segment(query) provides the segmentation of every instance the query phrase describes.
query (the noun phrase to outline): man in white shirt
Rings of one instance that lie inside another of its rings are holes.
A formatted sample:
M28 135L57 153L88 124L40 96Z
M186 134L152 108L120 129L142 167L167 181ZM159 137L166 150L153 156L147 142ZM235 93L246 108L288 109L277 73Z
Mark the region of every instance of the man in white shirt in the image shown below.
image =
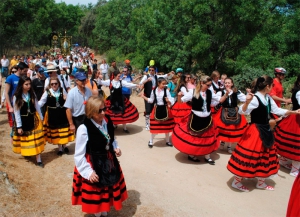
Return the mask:
M3 55L3 59L2 57L1 62L2 68L1 73L2 77L5 77L5 79L8 75L8 68L10 63L8 59L7 60L6 55Z
M64 56L62 61L60 61L59 65L59 69L62 71L64 68L68 73L68 71L70 67L69 63L66 56Z

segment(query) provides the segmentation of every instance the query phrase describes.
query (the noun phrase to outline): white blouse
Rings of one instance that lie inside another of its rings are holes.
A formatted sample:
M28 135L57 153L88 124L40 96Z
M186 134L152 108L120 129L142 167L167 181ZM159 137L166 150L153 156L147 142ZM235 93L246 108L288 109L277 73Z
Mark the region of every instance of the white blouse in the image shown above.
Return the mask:
M296 94L296 98L298 102L299 106L300 104L300 92L299 90Z
M164 105L163 99L164 95L164 89L155 88L157 89L155 91L157 100L157 105ZM166 93L167 97L171 103L172 106L174 104L174 100L173 96L172 98L168 89L166 89ZM147 102L149 103L153 103L154 101L154 93L153 91L155 90L152 90L150 97Z
M119 81L113 80L111 81L110 79L106 80L98 80L99 84L98 82L99 85L110 86L110 82L112 82L112 85L113 87L117 89L118 88L120 87L120 81ZM122 87L131 88L136 88L137 86L137 84L130 83L125 81L126 80L122 80L121 83L122 81Z
M46 91L45 91L42 96L40 100L39 99L38 103L40 107L44 106L44 105L47 101L48 92ZM60 93L60 92L59 88L57 91L54 91L52 88L50 89L49 90L52 96L57 97L59 97Z
M270 99L271 108L271 110L270 112L280 116L285 116L286 112L288 111L287 109L283 109L278 107L275 102L269 94L266 94L265 98L260 92L256 92L255 95L258 96L262 103L263 103L266 107ZM258 108L259 104L258 99L254 96L250 103L249 104L246 111L243 111L242 109L243 105L242 104L239 108L239 114L245 115L249 115L253 109L254 109Z
M91 166L87 161L85 156L86 152L86 144L88 140L88 135L86 126L83 124L78 127L76 136L75 151L74 157L75 165L78 171L83 178L88 179L89 179L91 175L93 172L93 170ZM102 123L102 125L97 124L96 122L91 119L92 122L97 128L102 130L106 129L108 129L104 126L108 124L106 122L103 118ZM115 149L119 148L116 138L113 143L113 148Z
M14 109L15 120L18 128L21 127L22 127L22 123L21 118L20 109L18 109L14 106ZM38 113L41 119L42 120L43 120L43 116L41 112L39 104L38 105L38 101L39 100L35 99L35 105L34 105L36 110ZM13 97L13 105L14 105L16 101L16 97L14 95ZM25 101L24 103L26 103L27 98L26 100L25 96L22 96L24 101Z
M221 100L221 96L220 94L216 94L212 91L209 89L212 93L212 98L210 106L213 107L219 104L220 98ZM186 102L191 101L193 97L194 91L190 91L185 95L181 98L182 103L183 102ZM209 116L211 112L209 111L202 111L204 112L192 110L192 112L196 115L200 117L205 117ZM202 97L205 101L206 99L206 93L201 91L200 90L200 95L202 95L198 97Z

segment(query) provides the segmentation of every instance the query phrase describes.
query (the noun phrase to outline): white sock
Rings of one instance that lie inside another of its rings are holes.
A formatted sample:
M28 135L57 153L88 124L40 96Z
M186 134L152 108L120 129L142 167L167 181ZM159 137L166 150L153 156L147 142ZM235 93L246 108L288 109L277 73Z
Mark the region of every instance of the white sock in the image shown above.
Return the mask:
M126 125L127 124L123 124L123 129L126 130L127 130Z
M205 155L205 159L208 159L206 160L210 159L210 154L206 154L208 155Z
M299 172L300 164L300 162L298 161L296 161L292 160L292 168L290 172L291 173L295 173Z
M41 159L41 155L39 154L37 155L36 156L36 160L37 162L41 162L42 160Z
M231 148L231 144L233 143L228 142L227 147L227 148Z
M59 151L62 151L63 149L63 145L58 145L59 149Z
M153 143L153 141L155 137L157 134L150 134L150 143L154 144Z
M169 133L165 133L165 139L168 144L169 142Z
M101 212L97 213L95 213L93 214L97 217L100 217L101 216Z

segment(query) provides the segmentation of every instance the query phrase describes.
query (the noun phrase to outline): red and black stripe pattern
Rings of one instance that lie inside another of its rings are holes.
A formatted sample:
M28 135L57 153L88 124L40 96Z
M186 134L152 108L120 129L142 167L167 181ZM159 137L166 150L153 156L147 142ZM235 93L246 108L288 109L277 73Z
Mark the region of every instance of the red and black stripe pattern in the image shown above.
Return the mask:
M124 101L125 111L122 113L115 113L110 109L111 105L111 103L109 99L107 99L105 103L107 110L106 109L106 114L109 115L114 125L121 124L131 123L136 121L139 117L139 114L137 108L125 97L124 96Z
M266 178L272 175L277 174L279 167L278 157L275 144L270 148L265 148L260 137L259 132L255 124L251 124L246 131L234 150L230 159L227 166L227 169L234 174L241 177L253 178L256 177Z
M159 121L155 119L154 114L155 116L155 107L153 108L150 117L150 133L156 134L163 133L168 133L173 131L175 125L173 116L171 112L171 109L167 106L166 105L168 114L168 119L163 121Z
M237 125L232 125L234 124L228 125L224 124L221 117L223 108L221 108L221 110L220 108L214 117L213 115L214 122L216 125L219 132L219 140L226 142L239 142L245 131L248 126L248 123L246 119L242 114L241 116L241 120L239 124Z
M217 137L217 131L216 127L213 122L211 126L205 131L200 135L196 135L189 133L188 124L189 116L191 115L187 115L182 121L182 122L176 125L173 131L172 138L172 143L180 152L191 155L204 155L209 154L218 149L220 143Z
M300 116L296 115L290 115L282 120L277 126L275 130L275 144L277 148L278 154L289 159L297 161L300 161Z
M186 103L180 102L177 101L172 107L171 109L172 115L173 115L175 124L180 123L185 116L189 114L190 114L191 110L191 108L192 108L190 104Z
M120 181L112 187L108 187L100 188L90 182L82 177L77 170L76 166L74 170L73 180L72 203L72 205L82 205L82 211L88 213L97 213L101 212L110 211L110 207L113 206L117 210L122 210L122 202L126 200L128 196L126 188L126 185L123 174L121 169L121 174ZM88 162L90 162L88 156L87 158Z

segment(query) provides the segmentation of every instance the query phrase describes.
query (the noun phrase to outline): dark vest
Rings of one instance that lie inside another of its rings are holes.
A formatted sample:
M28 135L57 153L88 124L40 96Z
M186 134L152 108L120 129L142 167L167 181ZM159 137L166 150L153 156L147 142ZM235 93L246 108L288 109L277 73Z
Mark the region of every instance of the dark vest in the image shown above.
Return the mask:
M238 92L234 93L234 91L230 96L229 95L223 103L222 102L222 107L228 108L232 108L237 107L238 99L237 94L238 96ZM226 95L225 94L223 90L222 92L222 96ZM229 103L229 98L231 101L231 103Z
M30 131L34 129L35 125L34 117L35 115L36 109L32 101L32 98L30 98L30 104L29 102L30 112L28 112L28 106L27 102L24 101L22 107L20 108L20 112L22 124L22 127L23 131Z
M299 105L297 100L296 97L297 92L300 91L300 90L297 90L292 93L291 101L292 99L293 109L291 110L295 110L300 109L300 105Z
M145 83L144 86L144 95L148 98L150 97L152 90L152 81L149 81ZM154 76L156 83L156 88L157 86L157 75L154 75ZM147 80L150 76L151 75L147 75Z
M56 97L53 96L49 90L47 90L47 100L46 104L48 113L48 127L52 129L56 129L69 127L69 123L66 114L66 109L64 106L65 101L63 97L63 90L64 89L60 88L60 95L58 101L60 105L60 107L57 107L56 104Z
M203 109L202 109L204 101L200 95L198 99L194 97L192 99L192 110L199 111L203 112ZM212 98L212 93L208 88L206 91L206 99L207 107L207 111L210 112L210 106Z
M214 82L212 82L212 86L215 92L218 92L223 90L224 89L220 88L221 83L219 81L218 84L219 88L217 88L214 84Z
M251 115L251 123L264 124L269 124L269 116L267 106L266 106L263 104L258 96L254 95L258 100L259 104L259 106L255 109L252 110ZM270 109L271 107L270 100L268 100L268 105Z
M96 153L103 154L101 153L105 154L107 152L105 148L107 143L107 139L105 137L100 131L92 122L90 119L86 118L84 121L84 125L86 126L88 135L88 139L86 149L86 153L89 154L91 150ZM107 127L108 133L110 137L110 149L108 150L114 154L112 143L114 140L114 130L112 122L109 116L105 115L105 116L107 120Z

